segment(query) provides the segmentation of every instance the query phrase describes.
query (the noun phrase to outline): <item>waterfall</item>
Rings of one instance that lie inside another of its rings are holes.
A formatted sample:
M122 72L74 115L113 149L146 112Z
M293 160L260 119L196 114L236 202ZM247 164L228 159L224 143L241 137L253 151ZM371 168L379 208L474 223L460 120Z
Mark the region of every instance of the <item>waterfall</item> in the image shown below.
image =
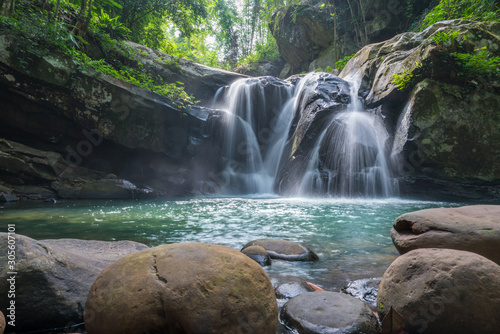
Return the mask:
M274 182L279 164L279 160L284 142L281 138L288 129L292 110L288 106L293 93L293 85L271 77L261 77L261 78L239 79L229 87L225 87L218 90L214 99L213 107L219 108L227 112L226 122L226 132L224 140L224 155L227 160L224 172L226 182L221 188L221 193L232 194L269 194L273 193Z
M383 117L378 113L364 110L362 102L358 97L359 82L353 82L348 87L346 82L329 74L310 73L294 84L269 77L241 79L217 92L214 106L227 111L224 143L225 183L220 192L228 194L272 193L284 168L295 168L294 172L287 174L294 186L287 193L293 195L311 195L315 194L348 197L387 197L397 194L397 186L391 176L386 157L386 146L389 136L385 128ZM301 141L310 143L306 151L303 147L297 148ZM319 130L311 132L313 119ZM342 94L351 98L342 99ZM340 80L342 85L334 86ZM337 91L332 91L331 87L336 87ZM356 81L355 75L350 79Z
M350 84L350 102L346 110L333 114L330 121L318 138L309 158L309 162L307 166L298 191L299 195L322 194L345 197L388 197L397 194L397 183L391 176L387 160L386 144L389 137L381 114L366 112L358 96L358 88L360 84L360 79L355 72L347 80Z

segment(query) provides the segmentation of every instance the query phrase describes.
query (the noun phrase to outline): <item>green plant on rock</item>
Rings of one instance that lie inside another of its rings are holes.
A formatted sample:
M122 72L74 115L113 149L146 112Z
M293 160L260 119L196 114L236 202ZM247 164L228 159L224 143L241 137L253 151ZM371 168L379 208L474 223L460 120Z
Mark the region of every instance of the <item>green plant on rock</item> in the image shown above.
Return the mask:
M413 73L408 69L400 73L391 75L391 79L392 77L391 83L395 85L398 89L399 90L403 90L407 85L413 78Z
M356 54L354 53L350 55L343 58L339 60L335 63L335 68L340 70L344 70L343 69L351 58Z
M475 50L475 53L464 53L456 52L451 54L455 59L462 70L459 74L469 79L472 79L480 77L492 77L496 79L500 77L500 56L494 56L488 51L486 47Z
M414 79L419 76L417 75L419 74L414 74L418 69L422 68L423 64L418 62L415 63L415 68L413 69L407 69L400 73L395 74L391 75L391 83L395 85L398 89L398 90L402 90L406 88L412 81Z
M441 31L438 32L433 36L431 38L434 42L437 45L449 47L450 46L455 42L461 43L465 41L467 39L464 37L459 38L459 31L455 30L452 30L447 32Z
M122 23L118 20L120 18L117 16L111 19L110 15L105 12L101 9L100 15L93 16L91 24L91 28L95 29L100 32L110 35L108 36L113 39L120 38L130 38L131 30L129 29Z

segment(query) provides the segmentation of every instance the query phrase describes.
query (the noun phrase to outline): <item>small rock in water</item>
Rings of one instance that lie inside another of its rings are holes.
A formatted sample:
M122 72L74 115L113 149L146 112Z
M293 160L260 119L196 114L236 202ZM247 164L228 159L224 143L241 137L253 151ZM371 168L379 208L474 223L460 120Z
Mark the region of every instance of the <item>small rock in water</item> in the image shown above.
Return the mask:
M382 278L378 277L379 278L373 278L361 279L350 282L347 286L342 289L343 292L348 294L359 299L368 305L372 310L376 310L376 301L378 289L380 283Z
M260 246L264 248L272 259L278 259L290 261L315 261L320 259L313 251L299 243L285 240L273 239L258 239L248 243L243 247L242 251L247 248L251 246Z
M13 202L18 201L18 199L15 195L9 194L0 194L0 202Z
M244 248L241 252L249 257L258 263L262 266L267 266L271 265L271 259L269 255L265 249L263 247L259 246L249 246L251 247Z
M289 300L283 307L281 314L282 321L289 327L301 334L322 334L326 333L357 334L363 333L366 334L377 333L377 320L370 309L360 300L342 293L325 291L316 291L312 292L303 293Z
M291 282L282 284L275 288L275 292L279 307L281 307L290 299L299 295L303 293L315 291L304 282Z

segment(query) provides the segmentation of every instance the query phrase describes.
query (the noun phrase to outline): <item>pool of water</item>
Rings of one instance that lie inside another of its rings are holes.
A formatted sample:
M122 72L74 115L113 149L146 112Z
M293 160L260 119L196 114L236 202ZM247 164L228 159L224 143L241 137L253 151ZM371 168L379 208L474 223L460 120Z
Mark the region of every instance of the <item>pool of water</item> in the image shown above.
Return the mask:
M239 249L249 241L260 238L276 238L301 242L315 251L321 259L314 263L275 261L266 269L274 284L306 280L319 285L328 290L337 290L350 281L362 278L380 277L398 254L390 238L390 230L394 219L403 213L427 208L459 206L463 203L431 202L395 199L373 200L341 199L320 199L261 197L226 198L199 198L176 200L120 201L60 201L56 203L23 203L0 206L0 231L5 231L8 223L16 223L16 232L36 239L69 238L104 240L133 240L152 246L181 242L204 242L224 245Z

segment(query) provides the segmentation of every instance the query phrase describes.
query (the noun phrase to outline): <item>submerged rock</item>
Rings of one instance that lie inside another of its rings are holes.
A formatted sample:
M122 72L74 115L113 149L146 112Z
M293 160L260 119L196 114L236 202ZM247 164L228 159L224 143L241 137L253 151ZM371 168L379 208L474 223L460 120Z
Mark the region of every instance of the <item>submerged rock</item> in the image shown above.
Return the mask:
M251 247L243 248L241 252L258 263L262 266L267 266L271 265L271 259L269 255L265 249L263 247L259 246L249 246Z
M16 288L16 319L22 319L16 322L15 331L27 331L66 326L69 323L82 323L84 306L91 284L97 276L108 264L125 255L148 247L137 242L125 241L110 242L104 241L92 241L69 239L37 241L22 235L16 235L16 254L17 262L15 271L19 274L15 275ZM8 291L8 272L13 271L5 265L0 268L0 291ZM7 233L0 233L0 250L3 254L7 254ZM0 298L0 308L6 309L8 305L7 293L1 293Z
M344 294L335 292L318 291L314 292L303 293L291 299L284 305L280 315L282 321L289 327L294 329L300 334L319 334L328 333L351 334L373 334L377 333L377 320L370 309L360 300Z
M376 300L379 285L381 281L381 278L368 278L366 279L361 279L350 282L347 286L342 289L342 291L350 295L359 299L368 305L371 309L376 310Z
M2 193L1 195L0 193L0 202L14 202L18 201L18 198L14 195L10 194L6 194Z
M415 249L426 248L444 248L468 251L484 256L500 265L500 205L475 205L456 208L441 208L429 209L403 214L395 220L391 233L392 240L398 251L403 254Z
M93 284L85 308L85 318L86 328L89 334L142 333L250 333L276 334L278 310L272 285L264 270L254 261L243 254L229 247L199 243L181 243L156 247L136 253L121 259L108 266L98 277Z
M269 255L273 259L278 259L290 261L315 261L320 259L313 251L299 243L285 240L273 239L258 239L253 241L252 241L243 246L242 251L249 247L254 246L259 246L265 249Z
M280 299L290 299L300 294L314 291L307 283L303 282L289 282L291 283L286 283L282 284L275 288L275 293L277 298Z
M459 334L500 333L500 319L499 315L500 303L500 267L492 261L474 253L448 249L417 249L401 256L392 263L383 276L378 293L378 312L382 320L392 308L401 314L406 323L406 332L413 333L455 333Z

